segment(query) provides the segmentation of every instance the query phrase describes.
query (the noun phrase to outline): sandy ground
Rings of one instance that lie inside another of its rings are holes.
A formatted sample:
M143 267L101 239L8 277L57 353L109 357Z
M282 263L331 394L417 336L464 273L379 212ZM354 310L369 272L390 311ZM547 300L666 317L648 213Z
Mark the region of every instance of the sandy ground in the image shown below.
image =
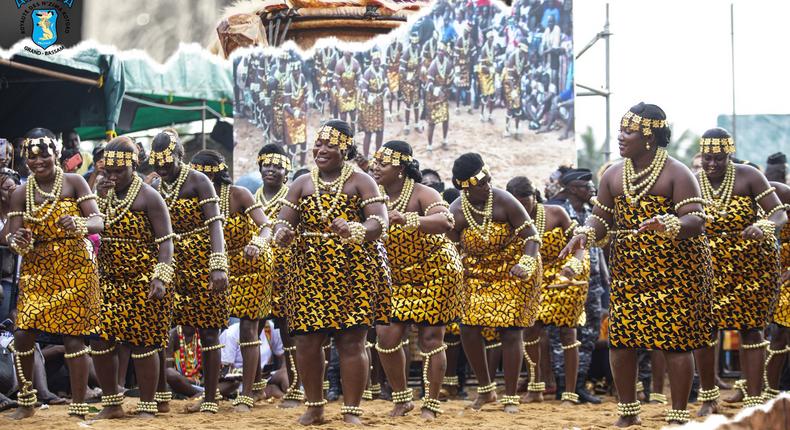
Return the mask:
M499 405L488 405L480 411L465 409L466 401L452 401L442 404L445 413L433 422L424 422L417 411L413 411L408 417L390 418L386 416L391 407L391 403L381 400L363 402L363 423L371 428L394 429L491 429L501 430L516 428L535 429L609 429L616 418L616 402L609 396L602 405L585 404L572 407L561 406L559 401L550 400L540 404L521 405L519 413L514 415L505 414ZM303 408L283 410L276 407L276 403L259 402L250 414L238 414L233 412L231 404L226 401L220 403L220 411L218 415L181 413L187 401L173 401L173 412L161 415L154 420L137 420L131 417L113 421L79 421L67 418L65 405L39 410L33 418L20 422L5 421L5 417L0 417L0 428L19 430L52 430L88 428L113 430L123 428L150 429L182 429L189 430L204 429L219 430L303 428L295 423ZM664 426L665 405L643 405L642 429L658 429ZM325 415L327 423L316 428L325 429L343 429L354 428L343 423L339 415L340 402L332 402L327 407ZM733 416L741 409L722 403L723 415ZM137 399L127 399L124 408L128 411L133 409ZM690 409L694 415L700 404L692 404ZM724 398L730 393L723 393Z
M453 102L450 109L450 123L448 137L449 147L445 150L441 149L441 127L437 125L434 135L432 155L427 152L427 127L421 134L412 129L408 136L403 133L404 121L397 121L385 124L384 141L396 139L408 141L416 151L416 156L422 167L438 170L449 187L453 160L464 152L479 152L491 168L495 185L504 187L509 179L518 175L525 175L538 184L541 191L545 179L561 164L576 163L576 150L572 138L560 141L563 130L540 134L528 130L526 124L521 122L519 139L501 137L505 127L505 112L503 108L495 109L492 123L480 123L479 112L474 111L470 114L462 107L461 112L456 114ZM263 144L262 132L246 120L238 119L234 123L235 145L234 154L234 174L236 178L257 169L256 162L257 152ZM320 122L319 114L313 110L308 118L308 150L311 145ZM362 151L362 133L357 133L356 140L358 149ZM312 163L308 157L308 167Z

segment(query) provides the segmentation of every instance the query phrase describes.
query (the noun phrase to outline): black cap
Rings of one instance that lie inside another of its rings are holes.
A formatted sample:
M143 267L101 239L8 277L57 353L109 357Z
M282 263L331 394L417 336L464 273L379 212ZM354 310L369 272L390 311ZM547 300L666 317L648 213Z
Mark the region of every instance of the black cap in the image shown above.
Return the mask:
M767 164L786 164L787 162L787 157L784 153L780 152L776 152L778 153L771 154L767 159Z
M566 186L571 182L576 180L587 181L592 180L592 173L589 169L583 168L579 168L573 169L567 171L560 177L559 181L561 185Z

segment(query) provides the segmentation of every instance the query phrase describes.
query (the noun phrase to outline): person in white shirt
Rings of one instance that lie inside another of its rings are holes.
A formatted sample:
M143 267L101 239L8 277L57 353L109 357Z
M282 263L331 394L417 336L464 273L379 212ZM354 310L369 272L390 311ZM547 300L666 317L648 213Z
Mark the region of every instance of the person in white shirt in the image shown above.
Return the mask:
M285 369L284 349L279 330L275 328L272 320L267 320L264 324L259 336L261 341L260 350L260 370L256 376L256 383L265 377L268 382L262 398L281 398L288 386L288 378ZM243 360L239 343L239 323L232 325L220 334L220 343L225 345L222 350L221 357L222 366L228 370L224 379L229 380L234 378L237 373L239 384Z
M551 82L556 85L557 84L559 65L559 58L562 50L561 45L561 31L558 25L556 25L555 20L553 16L549 16L548 21L548 25L544 31L543 40L543 54L547 56L551 71Z

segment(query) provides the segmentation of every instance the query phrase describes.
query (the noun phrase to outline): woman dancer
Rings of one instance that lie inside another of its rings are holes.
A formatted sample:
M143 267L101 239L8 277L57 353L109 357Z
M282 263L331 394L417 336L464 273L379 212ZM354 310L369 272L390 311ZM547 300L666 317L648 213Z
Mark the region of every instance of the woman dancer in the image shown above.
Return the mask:
M587 285L589 274L589 258L583 248L579 249L572 255L563 259L557 257L572 236L572 231L577 225L561 206L543 205L539 200L539 196L528 178L522 176L511 179L506 188L524 207L536 225L536 230L542 239L541 254L543 265L543 277L540 306L536 323L532 328L527 329L527 339L539 338L545 325L553 325L559 328L560 336L564 358L565 390L561 395L562 404L579 404L579 396L575 392L579 360L578 348L581 344L576 338L576 327L583 312L587 295ZM539 373L540 363L530 363L530 375L536 371L535 380L541 379ZM526 398L531 400L534 396Z
M191 168L206 175L212 182L219 199L221 214L225 219L224 234L229 263L229 274L230 294L229 301L230 315L240 319L239 334L239 345L242 357L242 383L241 390L233 403L237 412L249 412L254 404L252 393L256 376L260 371L260 321L271 313L271 282L273 274L273 260L269 240L270 233L269 220L252 194L245 188L233 185L224 158L218 152L210 150L202 150L192 158Z
M777 330L771 340L765 365L764 396L766 400L776 397L779 393L778 387L781 374L784 368L787 353L790 352L790 222L786 222L780 232L781 254L780 260L781 288L772 319L777 324ZM769 182L771 186L776 187L776 194L784 205L786 213L790 218L790 186L779 182Z
M636 396L637 364L637 349L662 350L669 372L672 406L665 419L671 423L685 423L691 418L687 406L694 369L692 351L708 344L711 330L710 251L703 235L705 214L702 207L699 189L690 170L683 164L667 155L666 148L671 138L664 112L656 105L639 103L622 117L618 141L623 162L613 164L603 175L593 213L584 226L576 229L573 237L559 257L563 258L582 247L590 247L609 236L612 240L610 259L612 274L609 333L610 361L619 398L618 409L620 417L615 424L620 427L639 424L641 405Z
M392 389L392 399L395 404L391 416L404 415L412 409L412 390L407 386L406 363L402 339L412 323L418 325L420 350L424 360L423 375L426 391L421 414L423 418L432 419L441 412L438 398L446 368L444 326L460 317L462 270L460 258L453 244L443 235L454 226L454 218L448 209L448 205L436 191L420 183L422 179L418 161L414 159L410 145L402 141L388 141L375 155L371 171L372 175L390 201L388 205L390 227L385 242L393 280L391 325L377 327L378 340L376 348Z
M90 348L85 345L84 337L97 329L100 323L101 297L96 264L85 236L102 232L104 224L93 195L84 179L80 175L67 174L57 165L62 146L51 131L41 128L35 128L26 134L21 150L30 173L27 183L17 188L11 196L11 210L8 214L9 232L5 238L12 250L23 257L19 286L16 327L13 346L19 390L17 397L19 406L11 417L16 420L34 416L37 398L32 379L34 346L37 331L63 335L72 396L67 414L82 419L89 413L85 398L87 386Z
M174 272L172 264L173 237L169 214L163 199L158 192L148 185L135 173L139 163L137 147L129 137L121 136L110 141L105 148L105 176L97 185L99 209L106 216L99 256L99 279L102 290L102 309L101 340L93 340L91 344L93 359L102 390L102 410L96 418L121 418L125 415L121 406L125 395L118 392L117 380L119 360L115 350L116 344L125 343L131 345L136 374L140 387L140 398L136 410L139 417L151 418L158 412L155 396L160 365L158 352L166 346L172 317L172 289L166 288L172 283Z
M528 214L515 198L505 191L491 186L491 176L480 155L475 153L466 153L455 160L452 171L454 186L462 191L461 197L451 204L450 209L456 222L448 237L454 241L460 241L466 275L461 333L463 347L479 383L478 396L472 407L478 410L484 404L496 401L496 384L490 378L482 332L484 326L498 329L501 338L505 385L505 394L501 400L507 413L517 413L520 399L516 392L524 350L522 328L533 326L536 317L540 292L541 270L539 251L540 239ZM536 345L530 349L537 358Z
M222 223L223 218L212 182L203 174L196 172L183 162L184 149L175 130L167 130L158 134L153 141L149 161L160 178L157 188L164 198L170 212L173 229L178 236L175 246L174 260L176 264L174 318L174 324L190 326L197 329L201 340L205 395L199 403L189 407L188 412L217 412L216 394L221 363L219 337L219 330L227 326L228 318L227 272L228 260L225 252ZM160 372L159 390L156 401L162 403L168 403L170 393L164 390L166 385L164 372ZM160 403L160 412L169 407ZM164 362L163 351L159 357Z
M312 150L316 165L309 175L302 176L292 184L275 225L274 239L278 246L287 246L295 239L293 254L294 277L290 279L287 310L289 327L296 338L297 365L305 389L308 409L298 420L303 425L323 422L324 399L321 392L325 358L322 346L331 332L340 358L344 404L341 410L344 421L359 424L362 411L359 405L368 377L369 365L365 345L368 328L378 321L386 321L389 314L389 280L382 266L383 262L376 241L388 227L385 206L374 181L367 175L354 172L352 167L344 160L352 160L356 153L351 128L344 120L329 120L319 130Z
M304 399L304 394L301 388L296 365L294 339L289 333L285 307L286 294L288 286L288 279L291 269L290 265L291 253L289 248L273 247L274 271L277 275L273 277L272 296L272 316L280 333L284 348L289 384L279 408L291 408L299 406ZM261 203L264 211L269 220L275 220L279 213L283 199L288 191L287 181L288 175L292 168L291 161L280 146L273 144L266 144L258 153L258 164L262 180L262 186L257 191L255 196L257 201ZM256 392L262 393L266 385L260 381L259 374L256 378Z
M707 222L706 234L711 244L713 271L713 315L716 329L738 329L741 336L741 350L739 355L745 381L739 384L745 407L762 404L762 382L765 357L764 347L769 343L763 340L762 332L771 319L771 311L778 293L779 253L774 232L777 226L781 227L787 220L783 206L765 177L756 168L732 162L731 156L736 151L733 139L725 129L715 128L705 132L700 141L703 168L697 175L706 204L706 213L711 217ZM696 352L701 382L700 399L704 403L699 412L700 416L716 413L719 390L715 384L714 343ZM759 207L768 214L763 220L760 216Z

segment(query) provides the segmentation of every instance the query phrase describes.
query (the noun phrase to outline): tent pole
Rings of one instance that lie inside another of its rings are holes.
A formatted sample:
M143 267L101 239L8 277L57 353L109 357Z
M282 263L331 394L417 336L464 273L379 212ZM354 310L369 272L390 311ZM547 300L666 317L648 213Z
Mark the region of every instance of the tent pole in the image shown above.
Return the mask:
M0 58L0 65L6 66L17 69L42 75L54 78L77 83L97 87L102 87L101 79L91 79L78 77L67 74L29 65Z
M202 99L201 120L201 139L202 149L205 150L206 148L205 125L206 117L206 101Z

